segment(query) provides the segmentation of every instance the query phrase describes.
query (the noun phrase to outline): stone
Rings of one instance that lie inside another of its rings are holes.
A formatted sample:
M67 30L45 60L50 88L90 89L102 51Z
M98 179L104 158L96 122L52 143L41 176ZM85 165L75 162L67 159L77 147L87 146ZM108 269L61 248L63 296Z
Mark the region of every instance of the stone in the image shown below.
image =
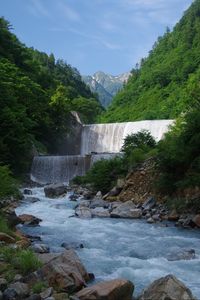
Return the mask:
M53 297L49 297L44 300L55 300L55 298Z
M34 244L29 248L32 250L36 253L49 253L50 249L48 248L50 247L44 244Z
M17 281L21 281L23 277L21 276L23 275L17 274L14 276L14 281L17 282Z
M32 215L26 214L21 214L23 215L19 215L18 218L20 219L21 223L29 226L35 226L39 224L42 220Z
M4 214L7 221L9 227L13 228L17 225L20 224L20 220L16 214L14 209L10 208L12 209L8 209L4 211Z
M17 298L22 299L28 296L29 294L29 289L28 285L22 282L16 282L12 284L8 287L11 289L15 290L17 297Z
M105 217L103 218L107 217L110 217L110 213L108 209L104 209L103 207L97 207L93 209L91 209L91 212L93 217Z
M68 294L66 293L57 293L53 294L53 295L55 299L56 300L69 300Z
M66 194L67 190L67 187L63 184L51 184L44 187L45 196L49 198L55 198L63 195Z
M81 207L79 206L75 211L75 215L80 218L87 219L88 219L92 218L92 214L90 208L82 206Z
M168 275L166 276L154 281L150 286L143 290L142 294L138 297L138 300L180 300L193 300L195 299L190 290L180 281L174 276L172 275Z
M179 216L176 210L174 210L176 209L172 210L170 214L168 216L168 220L171 221L178 221L179 217Z
M66 250L75 249L79 249L84 248L84 245L81 243L72 242L70 243L63 242L61 245L61 247L65 248Z
M111 196L111 197L114 196L118 196L120 193L122 189L123 188L120 188L116 186L112 188L107 195L108 197Z
M101 191L99 191L96 193L96 197L102 198L102 194Z
M158 214L154 214L152 217L153 220L156 221L160 221L161 219L160 220L160 215Z
M1 242L5 242L6 244L10 244L15 243L15 239L9 235L5 233L1 232L0 233L0 240Z
M142 214L142 213L141 209L137 209L132 201L128 201L126 202L121 204L111 211L111 217L125 218L129 218L136 219L141 218Z
M189 249L191 250L183 250L177 253L173 253L167 256L168 261L186 260L196 259L194 258L196 258L195 251L194 249Z
M46 253L42 254L36 254L38 259L44 264L48 263L49 262L53 259L54 259L60 255L59 253Z
M106 208L110 207L109 206L109 203L108 203L102 199L96 198L94 198L91 202L89 207L92 209L99 207Z
M194 224L198 227L200 227L200 214L198 214L194 216L192 220Z
M147 219L147 223L151 224L155 223L154 219L151 217Z
M4 291L7 287L8 284L6 279L1 277L0 280L0 291Z
M54 258L44 265L37 271L32 274L39 280L43 280L48 282L49 286L53 286L55 290L66 292L74 292L80 289L85 286L87 281L89 281L89 275L80 260L76 253L72 250L66 250L65 252L58 256Z
M3 299L6 300L13 300L17 299L17 295L16 290L11 288L7 288L3 293Z
M54 288L50 287L48 288L42 292L41 291L40 296L42 300L47 298L51 296L53 293L53 289Z
M25 299L27 300L41 300L41 296L38 294L33 294L29 297Z
M134 287L133 283L127 280L121 279L114 279L116 280L112 280L98 283L92 286L83 289L79 292L74 295L75 296L70 299L89 300L131 300L134 288Z
M91 201L89 200L82 200L77 207L90 207L90 205Z
M32 195L32 190L27 188L26 187L23 191L23 194L26 195Z
M149 210L153 208L155 206L156 202L155 198L153 197L151 197L147 199L142 206L143 209L145 210Z

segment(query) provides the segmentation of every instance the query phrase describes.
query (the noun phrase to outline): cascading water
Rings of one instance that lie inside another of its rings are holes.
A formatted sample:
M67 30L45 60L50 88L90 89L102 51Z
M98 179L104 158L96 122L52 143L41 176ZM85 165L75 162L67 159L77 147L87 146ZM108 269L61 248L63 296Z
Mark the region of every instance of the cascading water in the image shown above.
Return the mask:
M117 153L120 152L124 140L127 135L143 130L148 130L155 139L157 141L163 138L164 134L168 131L169 127L173 122L173 120L154 120L152 121L147 121L129 122L121 123L99 124L85 125L83 126L81 142L81 154L83 155L88 154L92 152L102 153L107 152L113 152Z
M173 123L173 120L155 120L153 121L144 121L120 123L84 125L82 130L80 155L50 156L36 156L33 161L31 173L31 177L32 181L42 184L53 183L68 183L73 178L78 175L80 176L85 174L88 169L98 160L103 159L109 159L119 153L120 153L124 138L131 133L135 133L143 129L148 130L158 142L168 130L169 126ZM92 154L93 152L98 154Z

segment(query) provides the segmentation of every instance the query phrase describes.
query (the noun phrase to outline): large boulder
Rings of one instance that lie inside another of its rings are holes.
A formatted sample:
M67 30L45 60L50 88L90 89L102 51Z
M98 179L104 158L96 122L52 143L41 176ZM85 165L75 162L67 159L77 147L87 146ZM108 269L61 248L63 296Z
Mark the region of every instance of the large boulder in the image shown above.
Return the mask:
M90 208L89 208L85 206L80 206L78 207L77 207L75 211L75 215L80 218L87 219L92 218L92 214Z
M128 201L124 203L123 203L115 208L116 209L113 209L111 213L111 217L126 218L138 219L139 218L142 216L142 212L141 209L137 209L132 201Z
M67 191L67 186L66 186L62 184L51 184L44 187L45 196L49 198L55 198L65 194Z
M91 209L91 212L93 217L110 217L110 213L109 210L102 207L97 207L93 209Z
M34 273L38 280L43 280L48 282L49 286L53 286L57 290L65 292L74 292L79 290L86 285L86 282L90 280L89 275L80 260L76 253L72 250L67 250L59 256L57 256L45 264L41 269Z
M195 300L195 297L193 296L191 291L180 281L174 276L172 275L168 275L166 276L154 281L153 283L142 292L141 296L139 296L138 300L189 300Z
M198 227L200 227L200 214L196 215L195 215L192 220L194 224Z
M4 298L2 299L9 300L17 299L19 300L23 299L29 295L29 288L27 284L21 282L17 282L10 285L9 288L6 289L3 294Z
M37 226L42 220L32 215L26 214L21 214L23 215L19 215L18 217L21 223L29 226Z
M80 292L76 293L74 297L70 298L75 300L77 300L75 299L84 300L131 300L134 289L134 287L133 283L127 280L121 279L117 279L109 281L101 282L87 288L82 289Z
M109 207L109 203L100 198L96 198L96 197L91 201L90 206L90 208L94 209L95 208L100 207L107 208Z

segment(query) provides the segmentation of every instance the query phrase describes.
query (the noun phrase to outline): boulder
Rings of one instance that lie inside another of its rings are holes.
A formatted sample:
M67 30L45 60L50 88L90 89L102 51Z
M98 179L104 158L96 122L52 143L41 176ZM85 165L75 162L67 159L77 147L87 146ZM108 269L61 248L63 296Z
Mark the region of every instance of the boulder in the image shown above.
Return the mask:
M78 206L78 207L75 211L75 215L80 218L87 219L92 218L92 214L90 208L83 206Z
M66 250L65 252L58 256L54 258L44 265L41 269L33 274L40 280L44 280L48 282L49 286L53 286L57 290L65 292L74 292L79 290L86 285L86 282L89 281L89 275L80 260L76 253L72 250Z
M50 250L48 246L44 244L34 244L29 248L31 249L36 253L49 253Z
M90 205L91 201L89 200L81 200L78 206L76 207L83 207L81 206L90 207Z
M42 300L47 298L51 296L52 296L53 292L53 288L51 287L48 288L44 290L44 291L40 293L40 296Z
M5 233L1 232L0 233L0 240L1 242L5 242L6 244L10 244L15 243L15 239L9 235Z
M65 248L67 250L73 249L77 249L84 248L84 245L82 243L72 242L71 243L63 242L61 245L61 247Z
M130 218L137 219L141 217L142 216L142 212L141 209L135 208L135 206L133 202L132 201L128 201L126 202L121 204L111 211L111 217L126 218Z
M100 198L95 198L91 201L90 206L90 208L93 209L98 207L107 208L109 207L109 203Z
M56 300L69 300L68 295L67 293L54 293L53 295L55 299Z
M176 210L174 210L176 209L172 210L170 214L168 216L168 220L171 221L178 221L179 217L179 216Z
M18 218L20 219L21 223L29 226L35 226L39 224L42 220L32 215L26 214L21 214L23 215L19 215Z
M15 209L13 208L9 208L5 210L4 209L4 214L8 224L11 228L15 227L16 225L20 224L21 221L20 220L17 215L16 216Z
M195 299L190 290L180 281L174 276L172 275L168 275L166 276L154 281L150 286L143 290L142 294L139 296L138 300L180 300L193 300Z
M22 299L28 296L29 294L29 289L27 284L21 282L17 282L12 284L3 292L4 298L2 298L6 300L17 299Z
M49 198L55 198L60 196L66 193L67 191L67 186L66 186L62 184L51 184L44 187L45 196Z
M147 220L147 223L151 224L155 223L154 219L151 217L150 216Z
M170 261L185 260L189 260L194 259L196 258L195 251L194 249L189 249L191 250L183 250L177 253L173 253L168 255L167 258Z
M198 214L194 216L192 220L194 224L198 227L200 227L200 214Z
M72 299L87 300L131 300L134 288L134 285L130 281L122 279L116 279L109 281L101 282L87 288L82 289L82 290L74 295L75 296L70 298Z
M91 212L93 217L110 217L110 213L109 210L102 207L97 207L93 209L91 209Z
M155 198L153 197L151 197L147 199L142 206L143 209L145 210L149 210L153 208L155 206L156 202Z

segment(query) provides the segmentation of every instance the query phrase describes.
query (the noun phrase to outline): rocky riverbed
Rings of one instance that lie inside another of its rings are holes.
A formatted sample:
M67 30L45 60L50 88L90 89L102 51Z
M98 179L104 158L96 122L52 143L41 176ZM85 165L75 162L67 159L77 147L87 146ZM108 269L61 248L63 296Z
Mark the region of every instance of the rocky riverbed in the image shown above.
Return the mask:
M20 229L31 238L32 243L31 247L36 252L44 253L45 252L60 253L74 249L83 263L88 273L94 273L96 280L89 284L91 290L86 289L76 295L74 299L90 299L88 294L100 293L96 299L103 299L101 293L102 288L100 282L108 282L103 289L107 290L112 295L114 286L118 290L124 291L124 283L128 292L121 299L130 299L130 292L134 288L127 282L133 282L135 287L134 296L141 294L140 299L145 299L152 292L155 298L155 287L142 294L142 290L155 280L162 277L163 291L168 284L177 285L177 280L167 276L172 273L192 289L195 296L200 297L200 284L199 273L200 261L199 257L200 235L199 230L193 229L187 231L180 228L176 228L173 223L169 222L165 219L153 219L153 215L159 210L167 215L164 207L157 206L152 199L148 199L144 207L139 207L132 203L111 203L102 199L100 193L94 197L86 191L81 191L83 198L79 197L80 193L67 189L63 192L67 193L57 198L49 198L45 196L43 188L34 188L26 192L25 200L15 210L25 224L20 225ZM153 220L152 224L147 223L147 216L148 212ZM30 218L26 215L35 215L32 225ZM184 292L181 287L180 295ZM47 253L37 255L51 255ZM119 299L106 297L105 299Z

